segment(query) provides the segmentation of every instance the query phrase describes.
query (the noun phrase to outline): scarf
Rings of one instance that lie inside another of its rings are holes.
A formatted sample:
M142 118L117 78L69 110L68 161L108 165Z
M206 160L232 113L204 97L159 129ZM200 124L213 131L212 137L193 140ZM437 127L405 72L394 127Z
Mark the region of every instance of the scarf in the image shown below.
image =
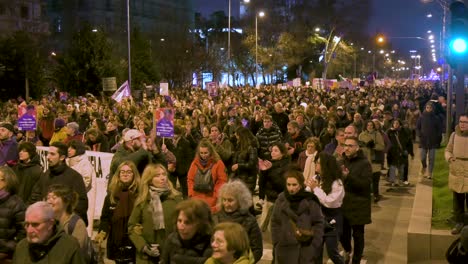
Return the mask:
M150 192L151 200L150 202L152 206L151 205L152 212L151 210L153 221L153 226L154 230L156 230L165 229L164 216L161 199L159 198L163 195L167 195L169 193L169 189L168 187L164 188L159 188L152 186L151 185L149 190Z
M1 190L0 191L0 200L1 200L9 196L10 193L4 189L3 189Z
M127 238L128 236L127 232L128 228L128 221L133 208L135 197L133 193L126 189L116 192L115 196L116 204L112 218L112 225L113 241L115 245L120 245L126 236Z
M304 172L303 173L306 180L315 175L315 162L314 162L317 151L309 155L306 149L305 153L307 157L306 161L305 162Z

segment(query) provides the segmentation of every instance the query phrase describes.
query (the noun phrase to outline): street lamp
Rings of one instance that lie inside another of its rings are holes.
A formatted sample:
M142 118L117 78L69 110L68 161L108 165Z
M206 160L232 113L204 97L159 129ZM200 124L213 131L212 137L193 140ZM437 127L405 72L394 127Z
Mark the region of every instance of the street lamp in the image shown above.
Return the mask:
M265 15L265 14L262 10L255 15L255 63L256 71L255 78L255 82L257 85L258 77L258 17L264 17Z

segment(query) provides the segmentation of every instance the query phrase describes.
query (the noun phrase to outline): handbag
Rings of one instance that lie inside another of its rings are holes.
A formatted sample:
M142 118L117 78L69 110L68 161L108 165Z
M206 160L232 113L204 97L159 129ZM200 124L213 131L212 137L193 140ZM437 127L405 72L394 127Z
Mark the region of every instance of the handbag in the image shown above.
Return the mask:
M313 239L314 233L314 232L311 228L310 230L302 228L297 227L297 225L290 217L290 222L296 238L298 242L305 243L309 242Z
M193 190L202 193L209 193L213 192L214 188L214 181L213 183L211 168L212 170L213 165L210 166L210 167L204 170L200 169L202 168L197 167L197 171L195 176L194 179L194 185Z

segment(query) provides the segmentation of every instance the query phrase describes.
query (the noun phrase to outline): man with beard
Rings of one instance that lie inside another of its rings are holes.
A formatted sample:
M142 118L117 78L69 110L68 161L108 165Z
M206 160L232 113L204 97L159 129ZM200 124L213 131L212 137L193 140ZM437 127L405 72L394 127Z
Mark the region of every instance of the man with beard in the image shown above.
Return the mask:
M342 206L343 214L343 234L341 238L341 243L345 252L345 263L349 263L352 248L351 239L354 239L354 246L352 264L359 264L364 250L365 241L364 240L364 226L371 223L371 189L372 169L369 161L360 148L358 138L352 136L346 138L345 142L344 161L344 167L343 172L345 176L344 181L345 195Z
M59 142L51 143L47 156L48 164L49 168L34 188L31 198L32 202L40 201L46 196L49 186L55 184L62 184L69 187L78 194L78 202L75 209L76 213L80 216L87 225L88 220L87 216L88 202L86 187L82 176L76 171L68 166L65 161L68 153L68 147L63 143Z
M291 155L292 162L296 162L299 156L299 153L303 151L303 144L307 138L302 132L300 128L298 123L295 121L290 121L287 126L287 130L288 132L286 136L285 137L285 145L288 150L289 155Z
M14 132L14 128L12 124L8 123L1 123L0 126L0 166L8 165L13 166L17 164L18 158L18 145L16 141L13 137Z
M18 264L39 263L56 263L81 264L85 264L84 256L82 255L78 241L70 235L66 234L64 230L60 228L58 223L54 217L54 212L51 205L44 201L40 201L27 207L24 225L27 236L17 244L12 263Z

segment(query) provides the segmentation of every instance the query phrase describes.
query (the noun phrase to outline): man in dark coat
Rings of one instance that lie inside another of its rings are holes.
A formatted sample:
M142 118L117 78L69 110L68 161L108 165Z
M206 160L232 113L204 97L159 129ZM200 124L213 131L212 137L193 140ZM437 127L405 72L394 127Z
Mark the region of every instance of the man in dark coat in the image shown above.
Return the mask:
M68 166L65 161L67 156L68 148L66 145L60 142L53 142L49 148L47 159L49 168L39 182L35 186L31 195L31 201L33 202L42 200L47 194L49 186L55 184L62 184L69 187L78 194L78 202L75 211L83 220L87 226L88 220L87 214L88 202L87 193L83 177L76 171Z
M433 102L428 102L425 107L424 111L420 117L417 122L416 128L416 132L420 139L420 154L422 166L420 174L431 180L433 171L435 159L435 152L438 147L440 147L440 144L442 136L442 129L443 125L441 120L436 114L434 110ZM428 162L426 161L428 156Z
M347 137L345 141L344 164L343 172L346 176L344 181L345 195L342 206L343 214L343 234L341 238L341 243L345 251L345 263L349 263L350 255L352 249L351 242L351 235L354 241L354 250L352 264L359 264L364 250L364 226L371 223L371 192L372 170L371 164L360 148L358 138L354 137Z
M26 211L25 223L24 224L26 231L27 237L23 239L17 244L12 263L17 264L42 263L57 263L80 264L86 263L82 254L78 241L72 236L67 234L59 226L57 221L55 221L53 208L46 201L40 201L30 206Z

